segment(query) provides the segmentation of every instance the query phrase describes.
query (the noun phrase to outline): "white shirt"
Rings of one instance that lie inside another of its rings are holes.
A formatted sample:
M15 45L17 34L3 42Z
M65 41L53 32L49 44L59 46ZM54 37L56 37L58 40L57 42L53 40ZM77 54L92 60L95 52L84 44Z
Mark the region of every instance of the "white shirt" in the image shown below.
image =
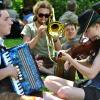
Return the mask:
M3 40L0 36L0 45L4 46L4 38Z

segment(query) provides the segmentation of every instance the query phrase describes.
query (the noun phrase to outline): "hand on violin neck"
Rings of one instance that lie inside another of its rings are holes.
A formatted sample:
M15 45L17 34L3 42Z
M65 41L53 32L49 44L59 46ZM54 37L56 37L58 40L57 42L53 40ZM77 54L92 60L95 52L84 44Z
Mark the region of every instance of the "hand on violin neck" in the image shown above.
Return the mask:
M67 53L66 52L65 50L60 50L58 53L57 57L59 58L57 59L68 60L68 58L71 56Z

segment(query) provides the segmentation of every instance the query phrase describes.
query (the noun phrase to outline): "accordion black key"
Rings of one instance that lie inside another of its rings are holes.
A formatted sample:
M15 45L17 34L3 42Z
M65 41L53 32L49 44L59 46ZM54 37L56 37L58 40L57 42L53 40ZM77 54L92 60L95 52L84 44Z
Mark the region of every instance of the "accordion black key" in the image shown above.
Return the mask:
M8 66L10 63L10 65L14 65L14 67L17 67L18 71L18 78L16 81L15 79L11 77L11 82L14 89L17 94L21 94L21 95L23 94L28 95L32 93L40 91L44 86L42 79L41 79L39 71L35 60L32 56L29 48L27 44L23 44L19 45L13 48L6 50L8 51L3 51L2 56L3 60L5 64L5 66Z

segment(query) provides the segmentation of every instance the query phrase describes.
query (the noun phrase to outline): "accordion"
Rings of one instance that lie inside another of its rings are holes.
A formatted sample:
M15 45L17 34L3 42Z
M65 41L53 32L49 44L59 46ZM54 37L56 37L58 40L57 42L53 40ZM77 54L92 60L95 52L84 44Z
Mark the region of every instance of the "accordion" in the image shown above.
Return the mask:
M29 48L27 44L22 44L20 45L19 45L15 47L9 49L5 51L5 49L2 53L2 56L5 66L10 65L12 65L18 69L18 78L17 80L12 77L11 78L11 82L14 90L17 94L24 95L28 95L35 92L39 92L44 86L43 82L40 76L39 69L38 71L37 65L35 60L32 56Z

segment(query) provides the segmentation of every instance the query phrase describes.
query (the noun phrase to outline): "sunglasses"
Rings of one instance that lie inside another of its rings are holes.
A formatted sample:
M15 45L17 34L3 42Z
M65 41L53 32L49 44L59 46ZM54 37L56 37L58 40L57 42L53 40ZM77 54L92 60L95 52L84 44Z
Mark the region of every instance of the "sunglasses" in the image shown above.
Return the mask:
M47 18L51 15L49 14L43 14L41 13L37 15L41 18L44 16L46 18Z

